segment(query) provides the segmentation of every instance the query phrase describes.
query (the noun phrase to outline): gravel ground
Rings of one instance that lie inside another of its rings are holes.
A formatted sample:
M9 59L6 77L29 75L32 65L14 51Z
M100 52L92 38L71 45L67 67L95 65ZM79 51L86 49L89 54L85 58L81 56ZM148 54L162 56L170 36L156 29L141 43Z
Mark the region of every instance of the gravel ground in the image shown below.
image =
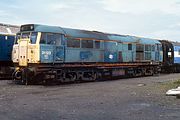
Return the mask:
M32 86L16 85L9 81L4 80L0 81L0 120L180 120L180 100L175 98L176 97L164 96L167 89L164 83L176 80L180 78L180 74L170 74L168 75L164 75L148 77L125 79L116 80L110 81L96 82L73 84L62 85L46 86L36 85Z

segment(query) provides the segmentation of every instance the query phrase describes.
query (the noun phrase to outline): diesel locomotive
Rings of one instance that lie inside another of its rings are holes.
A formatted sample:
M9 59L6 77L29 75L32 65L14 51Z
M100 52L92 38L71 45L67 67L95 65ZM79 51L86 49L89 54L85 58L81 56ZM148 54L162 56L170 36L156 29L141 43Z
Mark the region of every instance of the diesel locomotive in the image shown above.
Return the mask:
M15 43L13 47L12 58L14 64L16 68L13 74L13 79L27 84L31 82L43 82L52 81L69 82L82 80L83 81L90 81L99 80L106 77L125 77L144 76L156 74L160 72L160 65L163 61L163 52L162 45L160 41L154 39L142 38L133 36L123 35L104 33L96 31L91 31L58 27L59 26L51 26L35 24L27 24L21 26L20 30L17 34Z
M161 67L161 72L164 73L169 73L180 72L180 44L179 42L175 42L164 40L159 41L161 42L163 51L163 61Z
M5 24L0 24L0 78L11 78L12 72L14 71L13 68L13 63L11 59L11 55L14 42L15 38L15 33L19 31L19 27L17 26Z

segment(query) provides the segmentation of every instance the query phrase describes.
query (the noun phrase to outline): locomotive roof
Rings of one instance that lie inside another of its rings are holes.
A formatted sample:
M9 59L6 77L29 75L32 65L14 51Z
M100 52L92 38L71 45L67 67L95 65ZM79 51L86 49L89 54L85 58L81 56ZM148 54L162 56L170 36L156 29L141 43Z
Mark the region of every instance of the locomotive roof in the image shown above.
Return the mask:
M35 31L40 32L48 32L59 33L64 34L68 36L74 37L85 38L92 38L96 39L109 40L109 39L105 33L98 32L94 31L81 30L77 29L65 28L55 26L39 25L35 25Z
M158 41L160 40L155 39L145 38L138 38L140 39L140 43L145 44L162 44Z
M44 25L34 24L34 31L41 32L48 32L57 33L66 34L64 35L73 37L82 38L89 38L105 40L116 40L120 42L131 42L143 44L160 44L160 42L158 40L154 39L144 38L132 36L126 35L111 34L95 31L90 31L77 29L65 28L60 27L56 26L52 26Z
M138 38L133 36L131 36L125 35L127 36L123 35L118 35L112 34L108 34L108 38L112 40L114 40L126 42L138 42Z

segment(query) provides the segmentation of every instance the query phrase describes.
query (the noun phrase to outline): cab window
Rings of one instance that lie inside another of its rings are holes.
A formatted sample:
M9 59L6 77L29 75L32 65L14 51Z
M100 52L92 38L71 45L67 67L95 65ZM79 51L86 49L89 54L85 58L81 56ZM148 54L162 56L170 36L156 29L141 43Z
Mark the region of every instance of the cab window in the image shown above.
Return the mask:
M33 34L32 32L30 38L31 44L36 44L37 36L37 32L33 32Z
M45 33L41 33L40 44L46 44L46 39L47 41L46 34Z
M54 34L48 33L47 34L47 44L55 44L55 39Z
M18 44L18 40L20 39L20 33L17 33L16 35L15 44Z
M22 33L22 34L21 38L24 39L29 38L30 37L30 33Z
M37 36L37 32L26 32L24 33L20 33L16 34L16 37L15 44L18 44L18 39L30 39L30 43L32 44L36 44Z
M61 45L61 34L53 33L41 33L40 44L46 44L57 45L57 46Z

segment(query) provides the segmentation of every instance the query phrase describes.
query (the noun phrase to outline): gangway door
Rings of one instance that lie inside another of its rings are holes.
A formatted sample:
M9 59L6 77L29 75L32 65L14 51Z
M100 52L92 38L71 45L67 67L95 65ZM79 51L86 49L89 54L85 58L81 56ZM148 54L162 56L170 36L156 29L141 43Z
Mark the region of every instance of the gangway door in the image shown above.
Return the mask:
M29 41L25 39L23 41L22 39L19 43L19 66L24 66L24 67L28 65L28 58L27 60L28 54L28 43Z

